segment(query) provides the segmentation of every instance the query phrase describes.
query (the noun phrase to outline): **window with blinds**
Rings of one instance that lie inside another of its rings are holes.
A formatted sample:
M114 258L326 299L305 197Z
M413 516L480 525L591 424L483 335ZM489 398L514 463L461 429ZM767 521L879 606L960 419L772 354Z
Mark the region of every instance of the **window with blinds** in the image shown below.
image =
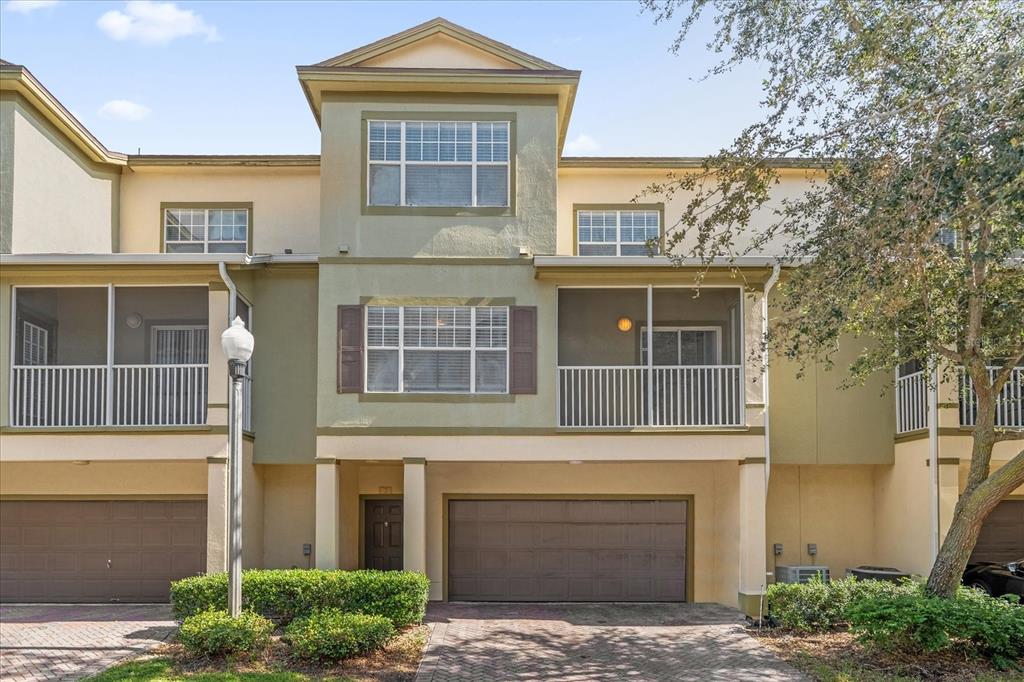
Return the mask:
M164 243L166 253L246 253L248 248L249 210L245 208L169 208L164 210Z
M577 210L576 220L578 256L642 256L660 252L661 214L660 210Z
M510 125L508 121L486 122L462 121L453 122L433 121L367 121L368 150L367 206L446 207L509 207L510 181Z
M400 307L368 306L366 324L366 391L372 392L437 393L506 393L508 389L508 338L509 316L507 307Z

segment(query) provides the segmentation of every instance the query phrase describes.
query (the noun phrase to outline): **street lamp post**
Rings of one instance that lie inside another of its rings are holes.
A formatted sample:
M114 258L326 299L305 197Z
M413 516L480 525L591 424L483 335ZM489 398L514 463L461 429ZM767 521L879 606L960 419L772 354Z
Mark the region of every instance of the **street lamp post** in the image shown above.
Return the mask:
M241 581L242 559L242 536L241 531L242 509L242 408L242 386L246 365L252 354L255 340L239 316L235 318L221 336L222 349L228 360L231 389L229 397L229 492L228 504L229 520L228 545L228 604L230 616L235 617L240 615L242 599Z

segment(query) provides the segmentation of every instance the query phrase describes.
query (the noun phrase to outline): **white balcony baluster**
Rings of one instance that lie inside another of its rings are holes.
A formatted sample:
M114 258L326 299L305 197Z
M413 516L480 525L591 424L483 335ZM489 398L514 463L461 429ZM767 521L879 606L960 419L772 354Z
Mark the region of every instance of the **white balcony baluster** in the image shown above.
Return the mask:
M924 371L918 371L913 373L897 378L895 387L897 434L928 428L928 394L927 381Z
M1016 367L1011 372L1010 376L998 394L995 407L995 426L1014 428L1024 428L1024 367ZM974 426L977 415L977 398L971 380L962 367L959 372L960 420L961 426ZM989 378L991 381L1001 368L993 366L988 368Z

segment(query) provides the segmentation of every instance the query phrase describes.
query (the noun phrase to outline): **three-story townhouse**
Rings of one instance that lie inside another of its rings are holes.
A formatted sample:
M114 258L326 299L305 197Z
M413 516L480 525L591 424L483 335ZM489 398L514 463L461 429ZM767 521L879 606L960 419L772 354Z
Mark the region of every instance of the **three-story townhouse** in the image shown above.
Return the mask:
M694 158L565 158L562 150L580 75L439 18L312 66L298 66L299 81L322 133L320 156L132 156L106 150L23 66L0 64L0 362L0 554L0 599L50 601L165 600L168 579L225 568L227 371L218 336L238 314L257 337L245 397L244 564L250 567L405 568L429 575L432 599L499 601L714 601L754 611L776 565L818 563L840 576L846 567L876 563L924 573L930 564L932 499L947 525L970 455L970 395L943 385L936 478L931 468L923 383L913 367L896 371L897 409L881 375L861 389L837 390L842 374L812 367L802 379L787 360L758 356L778 272L772 251L712 267L697 287L698 266L672 264L659 250L664 232L685 196L666 201L643 194L646 185L700 166ZM1024 494L1004 501L985 530L978 555L995 558L1018 550L1024 527ZM774 201L801 191L813 171L796 159L778 161L782 178ZM1015 378L1001 419L1021 426L1022 378ZM996 461L1012 454L1000 443Z

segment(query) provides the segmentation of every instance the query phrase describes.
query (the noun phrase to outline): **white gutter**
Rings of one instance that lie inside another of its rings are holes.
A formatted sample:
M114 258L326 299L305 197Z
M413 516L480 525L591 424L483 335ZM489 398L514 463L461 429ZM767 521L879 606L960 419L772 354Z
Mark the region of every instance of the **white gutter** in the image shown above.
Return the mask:
M538 255L533 259L536 268L555 267L573 267L636 268L640 267L661 268L684 266L735 267L774 267L779 265L779 259L773 256L757 257L715 258L709 262L699 258L691 258L671 259L665 256L628 256L618 257L596 256L564 256ZM799 265L811 259L788 259L786 264Z
M769 362L768 338L769 308L768 296L771 290L779 279L781 267L777 261L773 266L772 273L765 284L762 299L762 339L763 345L762 356L763 384L762 382L763 405L764 443L766 500L767 502L767 490L770 479L771 463L770 436L770 419L769 404L770 400L769 387L769 374L768 370Z
M0 254L0 265L201 265L217 265L221 263L244 265L266 263L273 264L296 263L317 263L319 258L318 254L263 254L252 256L244 254L175 254L153 253L115 253L43 254Z

